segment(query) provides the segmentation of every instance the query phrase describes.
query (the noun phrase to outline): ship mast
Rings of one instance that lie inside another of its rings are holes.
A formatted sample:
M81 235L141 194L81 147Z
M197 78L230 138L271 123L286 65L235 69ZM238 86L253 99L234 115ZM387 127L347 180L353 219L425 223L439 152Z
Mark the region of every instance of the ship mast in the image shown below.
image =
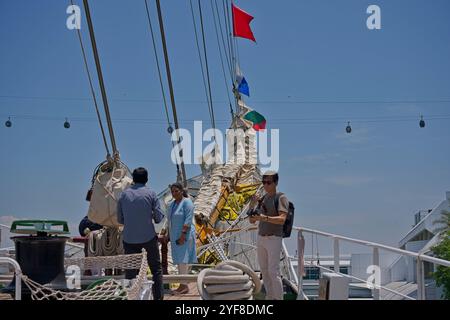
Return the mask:
M114 132L112 124L110 112L104 83L100 60L97 48L93 26L89 7L88 0L83 0L89 31L91 43L92 47L100 86L107 124L113 153L114 160L118 161L119 157L119 153L117 149Z
M167 49L165 34L163 21L161 9L160 0L156 0L157 10L161 36L164 55L165 64L170 96L171 103L176 135L178 144L180 143L179 130L179 126L176 107L174 95L173 85L171 75L170 67ZM183 157L182 149L180 149L179 152L181 163L180 161L181 173L181 181L185 188L187 184L186 174Z

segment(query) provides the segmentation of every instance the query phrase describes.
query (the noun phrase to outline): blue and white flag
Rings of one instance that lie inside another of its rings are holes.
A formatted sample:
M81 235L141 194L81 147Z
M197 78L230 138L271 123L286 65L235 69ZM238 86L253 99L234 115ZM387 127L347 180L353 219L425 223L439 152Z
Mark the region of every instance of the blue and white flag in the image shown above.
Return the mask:
M238 92L239 92L246 95L247 96L249 96L249 88L248 83L242 73L238 65L236 65L236 80L238 87L237 86Z

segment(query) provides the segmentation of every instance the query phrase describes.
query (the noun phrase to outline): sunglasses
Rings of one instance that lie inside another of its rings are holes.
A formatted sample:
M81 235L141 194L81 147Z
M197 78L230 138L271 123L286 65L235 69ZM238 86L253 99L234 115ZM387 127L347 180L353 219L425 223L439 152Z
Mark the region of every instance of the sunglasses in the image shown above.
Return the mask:
M272 181L267 181L263 180L262 183L263 185L267 185L265 184L270 185L274 182Z

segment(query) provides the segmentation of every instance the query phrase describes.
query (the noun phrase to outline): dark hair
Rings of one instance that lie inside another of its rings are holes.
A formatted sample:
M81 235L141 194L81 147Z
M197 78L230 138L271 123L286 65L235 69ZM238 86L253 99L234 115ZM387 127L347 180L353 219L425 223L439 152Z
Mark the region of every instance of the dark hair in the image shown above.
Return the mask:
M188 197L188 195L182 184L178 182L176 182L170 185L170 189L175 188L176 188L182 191L183 197Z
M146 169L142 167L140 167L133 170L133 182L135 183L146 184L148 181L148 173Z
M272 181L276 184L278 184L279 178L278 173L274 172L269 171L271 172L266 172L263 176L263 180L266 177L272 177Z

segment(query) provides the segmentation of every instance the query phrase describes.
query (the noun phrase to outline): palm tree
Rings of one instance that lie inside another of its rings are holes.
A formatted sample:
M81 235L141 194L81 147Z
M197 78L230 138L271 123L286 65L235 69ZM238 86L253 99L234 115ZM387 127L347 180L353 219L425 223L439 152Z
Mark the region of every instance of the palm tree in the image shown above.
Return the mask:
M437 220L433 222L433 225L438 225L438 227L434 230L435 234L440 234L441 237L445 236L450 229L450 211L443 210L441 213L441 217Z
M436 234L439 234L440 239L439 243L432 248L432 252L434 253L436 257L446 260L450 260L450 211L442 211L440 219L436 220L434 224L439 224L439 227L435 229ZM443 293L442 298L449 300L450 298L450 271L448 267L438 266L433 274L436 281L436 285L439 287L443 287Z

